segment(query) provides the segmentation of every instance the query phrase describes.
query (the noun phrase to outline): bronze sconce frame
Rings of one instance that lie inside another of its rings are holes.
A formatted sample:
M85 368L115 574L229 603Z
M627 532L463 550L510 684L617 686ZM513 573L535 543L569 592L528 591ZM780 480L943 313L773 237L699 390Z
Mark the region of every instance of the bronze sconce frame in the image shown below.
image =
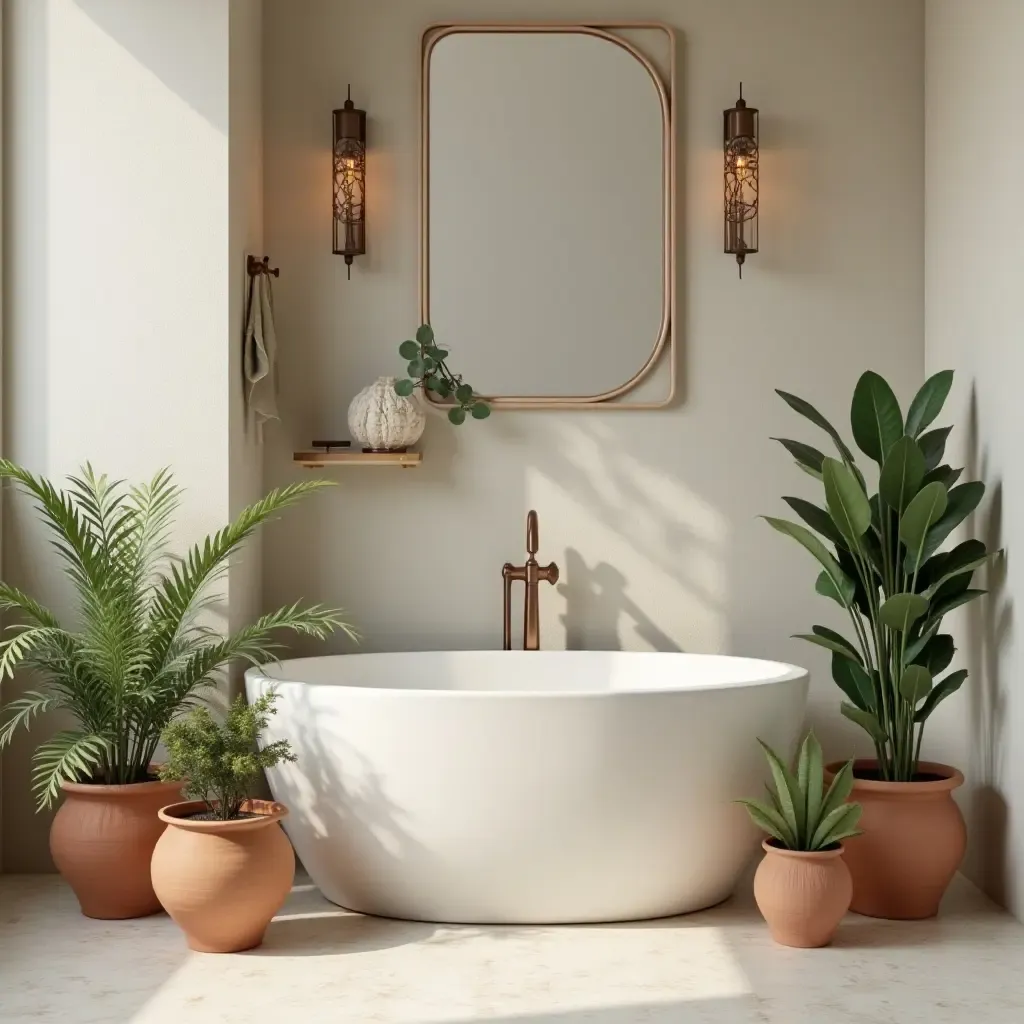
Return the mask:
M366 111L354 107L350 88L343 108L333 111L333 253L344 257L350 279L354 256L365 254Z
M743 266L747 256L758 252L758 234L759 112L757 108L749 107L743 99L741 81L738 100L735 105L723 112L724 184L724 252L735 256L741 279Z

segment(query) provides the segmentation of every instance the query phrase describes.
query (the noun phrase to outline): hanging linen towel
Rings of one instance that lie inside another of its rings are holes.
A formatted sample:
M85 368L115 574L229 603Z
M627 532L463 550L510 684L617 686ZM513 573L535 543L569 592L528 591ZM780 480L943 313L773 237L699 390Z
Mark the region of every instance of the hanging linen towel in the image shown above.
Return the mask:
M273 306L270 275L260 272L252 278L244 341L243 358L247 421L255 427L257 441L262 441L263 427L268 420L279 420L277 408L276 339L273 315Z

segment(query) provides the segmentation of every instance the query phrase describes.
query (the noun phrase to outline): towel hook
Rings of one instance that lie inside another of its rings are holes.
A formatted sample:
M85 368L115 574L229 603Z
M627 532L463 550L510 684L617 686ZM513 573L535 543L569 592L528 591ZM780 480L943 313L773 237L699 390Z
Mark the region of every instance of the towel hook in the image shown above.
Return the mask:
M269 265L269 257L265 256L260 259L250 254L247 259L247 269L248 273L251 277L255 277L261 274L267 274L278 278L280 274L279 268L271 268Z

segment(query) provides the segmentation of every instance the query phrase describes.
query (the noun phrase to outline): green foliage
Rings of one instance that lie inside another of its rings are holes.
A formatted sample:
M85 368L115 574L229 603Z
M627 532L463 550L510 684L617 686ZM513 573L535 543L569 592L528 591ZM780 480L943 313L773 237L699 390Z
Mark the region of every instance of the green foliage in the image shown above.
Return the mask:
M399 347L399 355L407 361L408 378L396 381L395 392L404 397L412 395L416 388L435 393L442 401L449 403L448 418L453 425L460 425L466 421L467 416L480 420L487 418L491 412L490 406L476 394L471 386L465 383L461 375L452 373L446 362L449 352L437 345L432 328L428 324L423 324L417 329L415 339L403 341Z
M801 745L795 775L770 748L759 740L768 760L773 779L773 787L768 787L769 803L751 799L741 799L755 825L770 835L781 846L789 850L811 852L825 849L844 839L860 834L856 828L861 812L860 805L847 802L853 787L852 760L844 764L836 774L828 790L824 791L823 759L820 745L812 732L808 732Z
M169 757L161 769L161 778L168 780L186 779L186 795L205 801L209 810L222 820L236 818L253 785L264 771L283 761L295 762L289 742L284 739L258 748L259 737L269 724L269 716L276 713L275 703L279 695L270 691L248 705L242 695L238 696L228 710L223 724L219 725L206 706L197 707L186 717L174 722L164 730L162 738Z
M0 749L9 743L18 727L29 727L38 716L55 711L67 713L78 723L39 745L34 756L33 786L40 809L54 804L64 780L124 784L145 781L162 731L178 713L196 706L232 662L259 663L272 660L283 647L273 637L288 630L322 639L337 628L353 634L336 609L295 604L263 616L229 636L201 623L199 615L215 601L209 590L244 543L261 525L327 482L307 481L275 490L243 511L234 522L177 557L170 553L170 532L181 494L166 468L145 485L131 486L99 476L87 465L64 491L8 461L0 459L0 480L10 480L33 498L78 598L77 629L64 626L52 612L10 584L0 583L0 612L15 612L20 621L6 627L0 647L0 679L22 666L37 673L43 685L6 705L0 727Z
M952 532L978 507L985 490L983 483L972 481L954 487L962 471L941 463L950 426L926 430L939 415L952 383L952 370L931 376L914 397L905 420L893 391L881 376L867 371L857 382L851 408L851 425L856 446L878 465L877 493L869 495L863 472L838 432L812 405L788 393L777 392L789 406L828 434L840 458L829 458L803 442L779 439L801 468L822 482L826 507L798 498L784 498L805 525L765 516L769 525L799 542L821 566L815 590L841 605L849 613L853 640L819 626L800 638L832 651L832 676L846 697L841 713L867 731L874 743L883 779L912 781L917 769L925 723L938 704L960 687L968 674L962 670L937 679L950 665L955 652L951 636L938 632L945 614L985 593L970 587L972 575L992 555L979 540L969 539L949 551L939 551Z

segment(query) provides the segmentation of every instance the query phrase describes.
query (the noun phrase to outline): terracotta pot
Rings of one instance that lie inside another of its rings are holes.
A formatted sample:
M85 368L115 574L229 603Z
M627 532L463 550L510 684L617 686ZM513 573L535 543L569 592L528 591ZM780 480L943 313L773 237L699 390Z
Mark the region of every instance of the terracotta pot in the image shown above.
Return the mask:
M966 830L963 817L951 793L965 781L959 770L939 763L921 762L918 769L927 779L913 782L890 782L856 777L857 773L877 772L877 761L870 759L854 761L855 779L851 799L861 804L862 810L859 826L864 835L847 840L845 858L853 879L852 911L868 916L891 919L921 919L936 916L942 897L962 861L966 846ZM830 782L841 761L826 768L826 780Z
M257 813L258 817L224 821L191 820L187 816L207 809L201 800L164 807L158 814L169 826L158 843L152 858L152 885L168 913L184 932L190 948L202 952L221 953L242 951L260 945L269 922L283 904L293 884L295 863L292 847L278 823L288 812L283 804L254 799L243 804L243 811Z
M125 785L99 785L79 783L62 783L65 798L53 821L50 832L50 851L57 869L72 888L86 917L102 919L121 919L142 917L160 912L161 906L152 887L149 866L153 851L166 826L159 818L157 811L168 802L181 796L182 782L152 781Z
M794 851L781 848L766 840L762 844L766 854L757 869L754 879L754 897L774 940L782 945L804 948L821 947L829 943L850 905L852 890L850 873L844 861L842 843L832 849L812 852Z

